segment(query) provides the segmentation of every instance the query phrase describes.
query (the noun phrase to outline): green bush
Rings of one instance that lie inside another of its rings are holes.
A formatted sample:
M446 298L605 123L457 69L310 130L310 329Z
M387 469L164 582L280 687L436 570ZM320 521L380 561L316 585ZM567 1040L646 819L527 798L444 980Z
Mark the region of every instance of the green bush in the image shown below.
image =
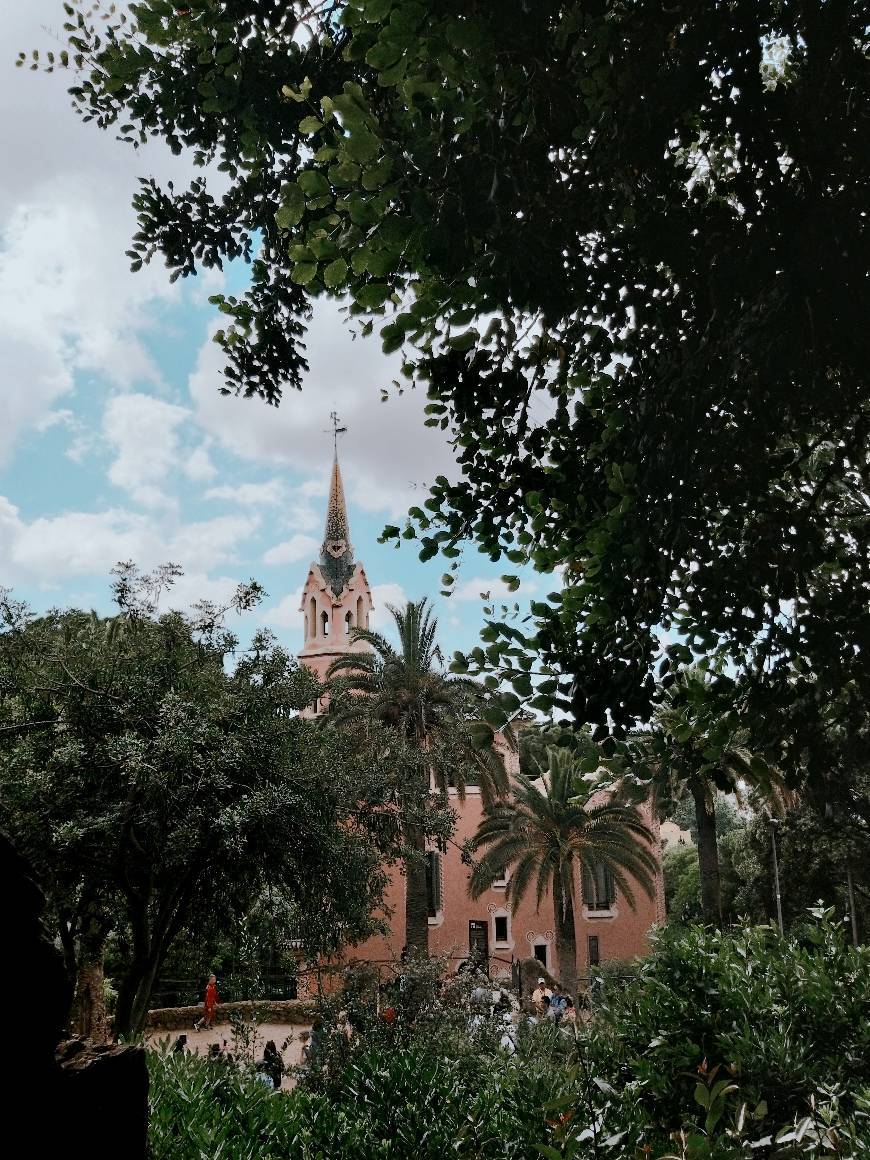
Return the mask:
M636 979L602 1007L585 1044L589 1065L621 1094L624 1112L645 1125L646 1139L697 1128L737 1149L721 1156L743 1155L742 1146L772 1137L786 1125L804 1121L816 1106L836 1107L836 1114L847 1121L866 1115L863 1092L870 1086L870 950L848 946L841 926L819 911L814 923L784 940L770 927L743 927L720 933L697 928L667 929L657 936L654 952L642 965ZM710 1116L708 1105L716 1091L717 1116Z
M528 1157L707 1160L834 1155L849 1160L870 1160L870 950L848 947L841 928L821 912L803 931L782 940L773 929L745 927L723 934L696 928L664 930L634 979L606 993L591 1025L569 1035L549 1024L520 1026L514 1056L498 1049L499 1021L488 1019L470 1036L466 980L449 987L412 985L394 1023L384 1024L360 991L348 986L341 1011L352 1011L357 1033L351 1043L336 1025L324 1027L322 1063L291 1093L272 1094L263 1084L216 1061L151 1053L153 1160L409 1160L524 1160Z

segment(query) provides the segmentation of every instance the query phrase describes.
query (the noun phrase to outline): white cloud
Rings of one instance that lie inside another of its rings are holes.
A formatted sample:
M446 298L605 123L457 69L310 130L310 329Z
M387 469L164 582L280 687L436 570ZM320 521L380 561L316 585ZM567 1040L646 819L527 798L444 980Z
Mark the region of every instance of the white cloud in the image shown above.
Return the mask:
M300 534L295 534L288 539L276 545L265 552L263 556L263 562L270 565L278 565L294 563L302 560L316 557L319 547L318 541L313 537Z
M387 635L392 635L390 631L393 627L394 622L387 606L389 604L399 608L406 604L408 599L404 589L400 584L393 582L371 586L374 609L370 618L370 626L381 631L386 631Z
M451 594L450 599L462 602L473 602L487 600L519 600L521 596L533 593L537 590L537 583L532 580L522 582L521 588L512 593L503 580L498 577L475 577L457 585Z
M302 647L303 621L303 615L300 609L302 590L300 586L282 598L277 605L261 610L259 618L266 627L292 629L298 631L298 648ZM297 647L297 641L289 641L291 649Z
M380 403L380 387L389 387L398 370L397 358L382 355L378 338L353 340L335 302L317 302L306 344L311 368L301 392L287 391L279 408L269 407L259 400L220 396L223 355L210 338L203 346L189 384L192 402L204 431L226 449L256 464L280 464L310 477L301 488L305 499L325 494L332 450L328 429L328 412L337 410L349 431L342 439L339 451L348 501L367 510L398 516L421 497L421 488L439 474L456 475L455 463L443 431L424 426L425 395L408 389L401 397L392 390L389 402Z
M76 371L90 371L105 376L112 385L127 389L138 383L162 384L160 375L137 333L147 326L151 305L179 296L162 271L155 269L136 279L128 272L124 255L132 224L130 212L116 201L111 189L103 190L104 202L89 183L79 178L62 178L48 190L34 191L31 201L18 207L0 227L0 402L5 420L0 432L0 454L8 454L22 431L39 424L58 399L72 392Z
M146 570L165 562L176 562L192 574L202 574L219 565L234 562L240 545L258 530L258 521L240 517L223 516L211 520L164 527L149 515L114 508L98 512L70 512L36 519L28 523L9 500L0 495L0 584L12 585L32 582L44 587L56 586L73 576L106 576L118 560L130 559Z
M212 461L209 453L210 441L206 441L188 456L184 466L185 475L194 482L207 482L215 477L218 473Z
M260 529L260 519L256 515L241 516L223 516L199 522L188 523L179 527L175 535L169 542L170 559L177 560L184 565L185 561L192 562L200 569L208 570L221 563L237 560L239 547Z
M211 500L222 500L245 506L279 506L286 501L286 488L281 480L274 479L260 483L247 483L224 485L208 489L205 493L205 498Z
M22 435L37 425L60 398L72 395L78 373L102 375L115 389L161 384L161 374L141 341L156 304L181 301L181 287L170 283L161 262L132 275L125 253L137 224L131 202L139 173L154 175L161 182L172 176L182 188L193 169L190 156L174 157L162 141L156 140L138 152L119 143L114 134L82 122L71 108L67 90L76 77L62 69L51 75L5 67L0 68L0 119L6 163L0 185L0 447L0 460L9 455ZM52 32L65 19L59 0L29 0L22 4L3 4L4 45L58 51ZM82 455L85 445L79 436L75 455Z
M329 484L325 472L322 476L314 477L305 481L296 489L298 494L305 498L315 498L327 496L329 489Z
M146 507L157 507L172 503L165 488L169 477L180 466L179 443L177 429L190 415L185 409L141 393L113 397L106 408L103 423L103 434L116 453L116 457L108 470L111 482L127 491L134 500Z

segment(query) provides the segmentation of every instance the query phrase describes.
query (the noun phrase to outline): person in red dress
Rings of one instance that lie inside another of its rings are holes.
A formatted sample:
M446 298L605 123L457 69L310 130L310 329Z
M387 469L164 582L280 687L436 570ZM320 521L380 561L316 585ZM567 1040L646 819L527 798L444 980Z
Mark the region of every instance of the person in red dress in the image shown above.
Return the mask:
M204 1015L202 1019L198 1020L195 1026L197 1030L201 1028L210 1029L213 1027L216 1015L216 1009L218 1002L217 982L215 974L210 974L205 990L204 1009Z

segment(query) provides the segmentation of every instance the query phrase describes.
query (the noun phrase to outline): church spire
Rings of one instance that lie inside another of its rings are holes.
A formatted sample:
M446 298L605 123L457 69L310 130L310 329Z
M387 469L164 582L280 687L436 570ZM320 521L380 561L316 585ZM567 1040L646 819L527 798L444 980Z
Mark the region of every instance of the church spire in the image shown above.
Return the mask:
M342 478L336 448L332 469L323 543L320 562L321 570L334 594L339 596L354 570L353 551L349 535L349 525Z

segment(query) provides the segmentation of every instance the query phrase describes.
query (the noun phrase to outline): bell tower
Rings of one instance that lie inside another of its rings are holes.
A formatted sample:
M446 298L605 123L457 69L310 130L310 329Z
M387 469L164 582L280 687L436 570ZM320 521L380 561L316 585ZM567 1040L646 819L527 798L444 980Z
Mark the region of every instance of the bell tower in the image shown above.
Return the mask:
M352 642L350 634L353 627L367 628L373 605L370 588L362 563L354 561L342 478L336 447L332 468L324 535L319 561L311 564L302 594L301 609L304 620L304 644L298 655L300 660L322 681L333 660L350 652L364 652L369 649L365 642Z

